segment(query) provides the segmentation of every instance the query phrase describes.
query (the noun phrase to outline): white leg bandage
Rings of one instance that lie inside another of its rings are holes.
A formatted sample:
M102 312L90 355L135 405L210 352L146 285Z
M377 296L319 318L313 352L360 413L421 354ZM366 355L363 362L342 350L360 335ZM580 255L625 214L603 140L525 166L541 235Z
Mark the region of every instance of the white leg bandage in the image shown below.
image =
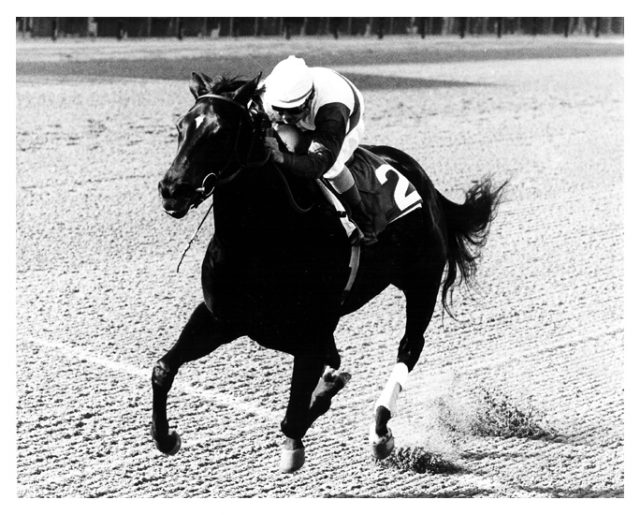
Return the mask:
M408 380L408 369L405 363L397 363L394 367L376 403L374 410L379 406L384 406L389 410L392 416L394 416L396 411L396 404L399 393L404 389Z

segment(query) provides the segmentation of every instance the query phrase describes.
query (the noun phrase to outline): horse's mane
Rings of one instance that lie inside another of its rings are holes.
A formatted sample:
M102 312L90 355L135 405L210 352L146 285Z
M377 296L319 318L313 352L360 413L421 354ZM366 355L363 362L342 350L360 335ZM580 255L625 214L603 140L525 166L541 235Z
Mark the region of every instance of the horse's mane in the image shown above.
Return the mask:
M216 94L222 94L234 91L249 81L249 80L239 76L225 76L223 75L218 77L211 87L211 93ZM259 98L264 90L264 86L257 88L252 97L255 99Z
M267 114L265 113L262 101L262 94L264 91L264 85L258 87L252 92L251 97L252 101L249 110L250 115L255 127L258 127L263 136L266 129L270 124ZM211 83L211 88L210 92L214 94L224 95L232 92L251 81L240 76L222 76L217 77L216 81Z
M211 89L211 93L216 94L221 94L230 92L235 90L247 82L248 81L238 76L219 76L216 81L212 84Z

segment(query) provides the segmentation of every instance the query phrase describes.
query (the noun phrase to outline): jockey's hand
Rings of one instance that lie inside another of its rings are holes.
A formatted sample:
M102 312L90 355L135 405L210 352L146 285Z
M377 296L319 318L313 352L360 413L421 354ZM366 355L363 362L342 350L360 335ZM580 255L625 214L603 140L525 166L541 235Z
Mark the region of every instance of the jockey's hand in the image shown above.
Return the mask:
M284 161L283 155L279 148L278 142L275 137L266 137L264 140L264 145L267 152L270 156L270 159L274 162L281 165Z

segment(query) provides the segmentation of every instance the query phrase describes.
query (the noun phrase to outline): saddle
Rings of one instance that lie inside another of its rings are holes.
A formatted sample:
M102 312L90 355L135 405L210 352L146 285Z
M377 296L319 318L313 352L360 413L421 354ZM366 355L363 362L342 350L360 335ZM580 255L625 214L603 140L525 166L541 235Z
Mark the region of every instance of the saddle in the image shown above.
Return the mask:
M346 164L353 176L365 207L372 217L378 235L390 224L422 206L422 199L413 185L401 174L380 157L366 149L358 147ZM355 226L352 221L348 219L346 210L329 182L324 179L318 179L323 191L338 213L348 237L355 231Z

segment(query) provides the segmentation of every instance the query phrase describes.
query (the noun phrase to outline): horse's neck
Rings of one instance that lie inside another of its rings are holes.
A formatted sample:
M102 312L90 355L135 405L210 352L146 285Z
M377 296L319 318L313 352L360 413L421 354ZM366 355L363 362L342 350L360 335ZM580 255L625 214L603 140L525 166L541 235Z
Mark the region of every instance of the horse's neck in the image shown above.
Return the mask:
M294 215L287 204L281 186L277 181L273 171L267 167L263 169L251 169L241 172L236 179L229 183L218 187L214 194L214 210L216 233L227 245L240 246L254 244L267 238L266 232L273 237L277 236L288 237L287 232L293 232L297 222L292 219Z

